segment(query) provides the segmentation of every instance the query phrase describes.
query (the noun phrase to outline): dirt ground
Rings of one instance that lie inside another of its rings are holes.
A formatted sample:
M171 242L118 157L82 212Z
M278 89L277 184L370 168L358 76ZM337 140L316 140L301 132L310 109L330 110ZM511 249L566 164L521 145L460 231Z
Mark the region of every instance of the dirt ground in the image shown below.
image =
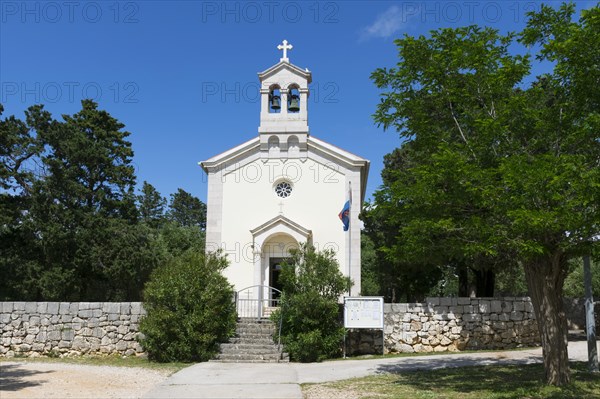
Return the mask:
M2 361L0 365L0 399L82 398L109 398L113 399L140 398L153 387L169 377L169 371L159 371L140 368L80 365L72 364L29 362L24 361L12 362Z

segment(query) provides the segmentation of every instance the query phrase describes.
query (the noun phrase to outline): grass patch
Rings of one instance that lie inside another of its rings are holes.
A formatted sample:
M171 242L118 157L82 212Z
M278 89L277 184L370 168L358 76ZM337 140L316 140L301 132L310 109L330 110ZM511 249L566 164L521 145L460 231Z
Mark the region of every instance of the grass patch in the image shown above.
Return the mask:
M571 384L560 388L548 386L544 383L544 370L542 364L451 368L426 371L422 370L397 374L385 374L318 385L328 390L349 391L355 393L354 397L362 399L381 399L385 398L404 399L434 399L438 398L451 399L600 399L600 375L587 372L587 362L571 362ZM311 391L317 391L314 384L305 384L303 387L308 399L318 398L311 395Z
M152 362L143 357L125 357L113 355L109 356L83 356L63 358L49 357L30 358L30 357L1 358L0 362L26 362L76 364L84 365L103 366L121 367L142 368L161 371L171 374L191 365L190 363L173 362L167 363L162 363Z

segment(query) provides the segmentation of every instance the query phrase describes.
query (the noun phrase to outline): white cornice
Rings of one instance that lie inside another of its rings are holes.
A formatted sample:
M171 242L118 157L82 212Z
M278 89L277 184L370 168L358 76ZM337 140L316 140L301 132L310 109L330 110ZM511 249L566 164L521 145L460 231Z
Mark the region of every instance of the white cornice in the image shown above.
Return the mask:
M259 78L261 82L276 73L282 69L287 69L296 74L301 76L306 79L309 85L312 81L312 74L310 71L301 69L301 68L295 65L285 61L281 61L264 71L258 73Z

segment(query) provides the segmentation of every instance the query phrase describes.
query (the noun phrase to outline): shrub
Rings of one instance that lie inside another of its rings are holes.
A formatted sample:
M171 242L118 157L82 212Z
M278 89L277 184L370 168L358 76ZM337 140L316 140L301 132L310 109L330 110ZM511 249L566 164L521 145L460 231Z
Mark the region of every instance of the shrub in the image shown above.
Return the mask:
M280 278L283 286L282 307L272 315L277 324L282 316L282 341L293 360L303 362L320 361L341 355L341 343L343 339L344 329L340 322L338 300L341 294L346 290L350 283L349 279L344 277L341 273L333 251L325 251L317 252L311 245L303 244L298 251L291 251L291 257L283 266Z
M143 334L140 342L147 352L150 359L160 362L182 361L187 362L208 360L217 353L220 342L224 342L232 335L235 328L236 317L235 306L233 302L233 289L221 272L227 265L226 259L218 254L207 254L196 252L186 252L154 271L144 290L144 304L147 314L140 322L140 329Z

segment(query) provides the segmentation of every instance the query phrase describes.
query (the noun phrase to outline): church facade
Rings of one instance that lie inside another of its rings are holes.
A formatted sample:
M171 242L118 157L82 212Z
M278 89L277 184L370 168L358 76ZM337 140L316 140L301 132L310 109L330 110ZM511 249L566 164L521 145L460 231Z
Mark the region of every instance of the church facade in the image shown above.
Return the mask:
M358 217L364 198L369 167L369 161L316 138L309 133L308 112L309 85L312 79L311 72L290 63L286 53L292 46L285 41L278 48L283 51L283 56L278 63L259 74L261 106L258 136L233 148L200 163L208 178L206 241L207 251L222 250L227 256L230 264L224 274L238 291L252 286L247 295L259 296L259 291L267 286L279 289L278 275L281 262L289 256L289 250L305 242L312 244L317 250L331 249L335 252L342 273L354 280L350 295L359 295L361 288L360 257L360 225ZM351 201L348 231L344 230L339 214L347 201Z

